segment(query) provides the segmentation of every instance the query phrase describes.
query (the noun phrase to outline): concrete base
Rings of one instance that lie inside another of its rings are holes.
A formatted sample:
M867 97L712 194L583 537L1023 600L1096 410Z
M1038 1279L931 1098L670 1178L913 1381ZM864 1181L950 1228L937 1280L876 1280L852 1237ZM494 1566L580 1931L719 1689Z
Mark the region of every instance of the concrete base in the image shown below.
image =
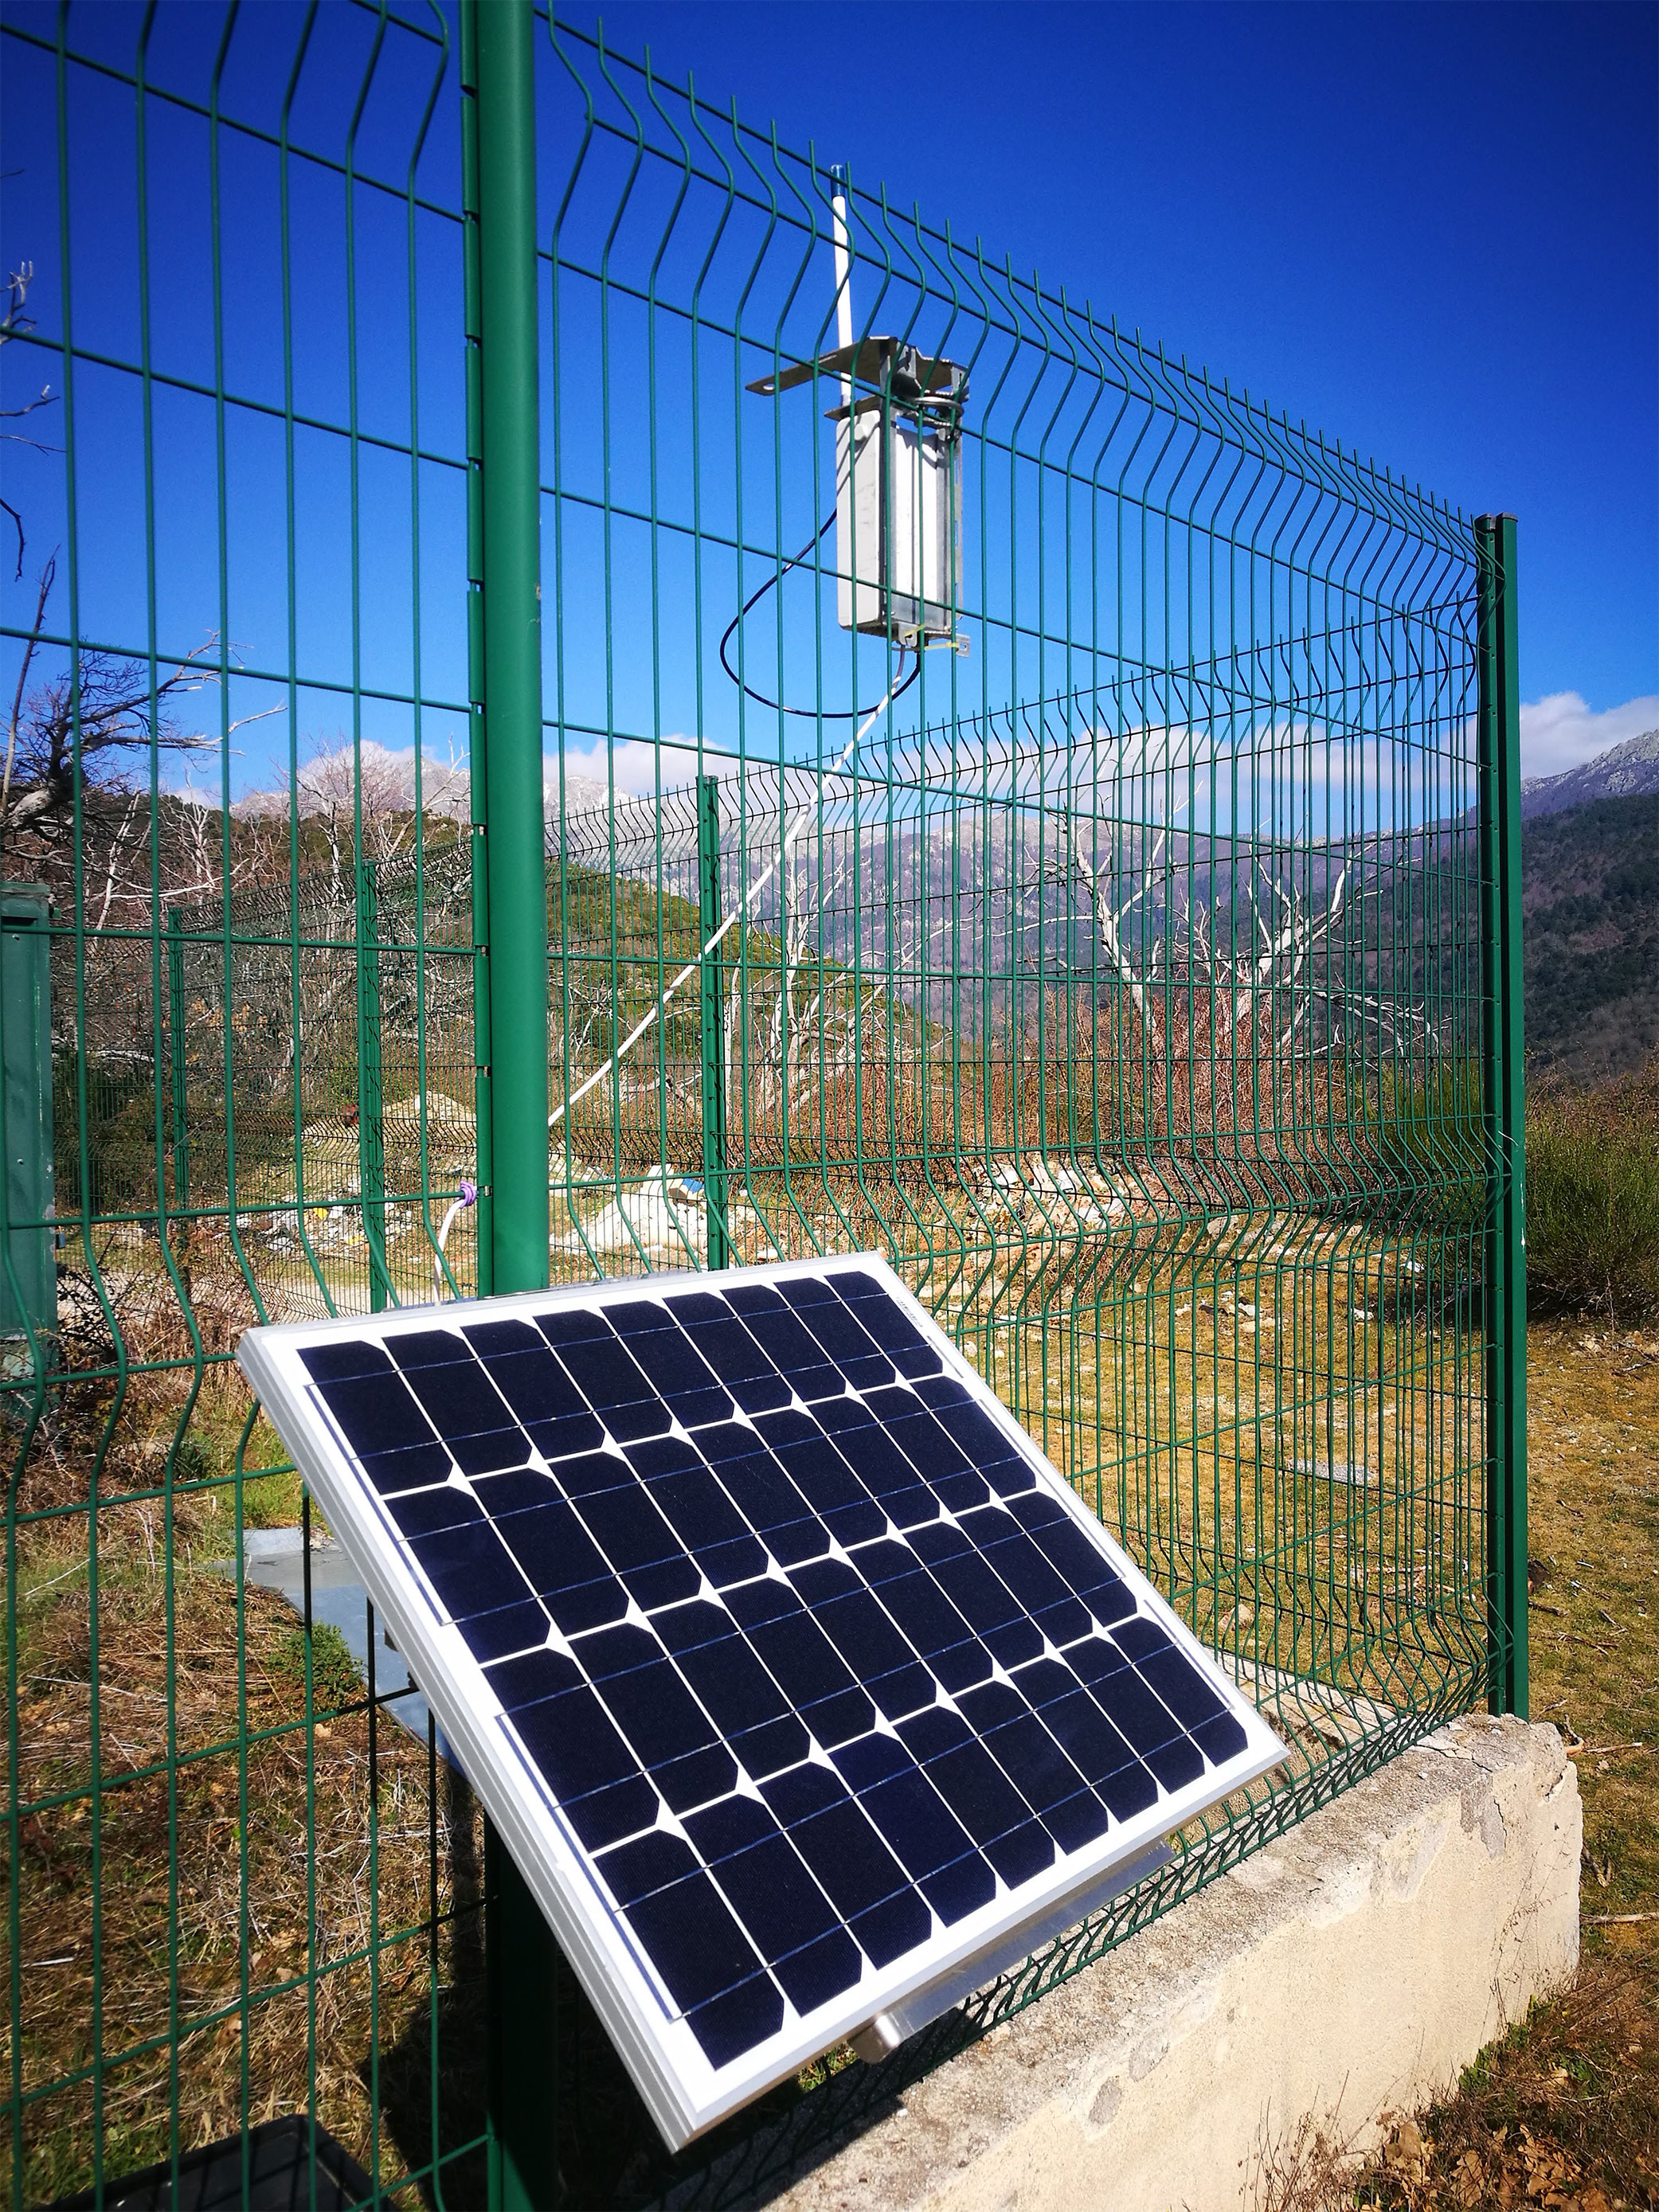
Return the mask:
M1425 2102L1577 1963L1582 1817L1575 1771L1553 1728L1473 1716L1450 1724L918 2084L901 2107L769 2201L792 2212L1213 2212L1250 2203L1266 2159L1310 2119L1358 2148L1375 2140L1379 2118Z

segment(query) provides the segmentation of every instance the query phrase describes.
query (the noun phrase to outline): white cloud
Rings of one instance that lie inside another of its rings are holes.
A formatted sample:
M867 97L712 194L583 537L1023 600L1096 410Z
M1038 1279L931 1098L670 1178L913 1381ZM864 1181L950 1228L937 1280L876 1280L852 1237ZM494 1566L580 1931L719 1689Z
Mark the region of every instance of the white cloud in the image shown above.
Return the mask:
M1659 695L1639 697L1604 710L1592 710L1577 691L1552 694L1520 709L1520 745L1522 776L1549 777L1578 766L1631 738L1659 727Z
M673 790L694 781L697 770L695 745L678 735L664 737L659 747L637 740L618 740L609 759L603 740L585 750L568 742L563 749L566 777L581 777L604 787L609 784L613 763L617 794L650 794L658 788L658 758L663 790ZM550 792L557 790L558 761L556 754L545 757L544 777Z

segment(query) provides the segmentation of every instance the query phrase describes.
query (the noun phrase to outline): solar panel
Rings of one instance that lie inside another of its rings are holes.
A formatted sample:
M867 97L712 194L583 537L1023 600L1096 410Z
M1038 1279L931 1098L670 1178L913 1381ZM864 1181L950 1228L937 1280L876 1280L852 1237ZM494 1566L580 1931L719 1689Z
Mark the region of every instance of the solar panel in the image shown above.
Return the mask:
M871 2021L916 2021L920 1991L961 1984L961 1969L1145 1863L1150 1846L1278 1761L1284 1747L881 1259L865 1255L623 1282L248 1331L238 1354L673 2147Z

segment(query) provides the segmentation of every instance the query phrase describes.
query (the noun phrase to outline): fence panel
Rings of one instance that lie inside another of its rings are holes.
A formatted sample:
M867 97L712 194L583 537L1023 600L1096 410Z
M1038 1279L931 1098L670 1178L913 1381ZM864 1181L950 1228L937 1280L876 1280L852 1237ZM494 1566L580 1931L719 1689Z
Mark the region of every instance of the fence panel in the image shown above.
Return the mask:
M1511 524L1469 519L1040 283L543 14L527 81L466 7L52 9L6 0L3 405L11 414L0 628L10 720L0 825L6 1176L0 1179L0 1444L7 1466L9 2187L41 2204L224 2144L234 2185L288 2158L307 2202L355 2172L431 2203L732 2203L1460 1709L1525 1701L1523 1468ZM569 1975L512 1936L514 1890L446 1746L233 1364L244 1327L509 1285L860 1249L882 1250L1287 1738L1286 1767L1182 1837L1171 1865L873 2069L838 2055L671 2162ZM533 212L535 328L507 329L502 299L528 294ZM526 2166L526 2099L555 2178Z

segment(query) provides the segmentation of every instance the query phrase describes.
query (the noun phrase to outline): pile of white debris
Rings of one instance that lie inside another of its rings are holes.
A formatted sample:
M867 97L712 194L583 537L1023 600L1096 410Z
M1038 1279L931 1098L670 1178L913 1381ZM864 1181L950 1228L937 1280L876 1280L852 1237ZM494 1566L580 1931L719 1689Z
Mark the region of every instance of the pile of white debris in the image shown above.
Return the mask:
M639 1182L618 1191L594 1216L580 1220L568 1234L553 1240L554 1251L603 1257L643 1257L648 1261L684 1265L704 1261L708 1249L708 1195L702 1178L682 1172L665 1162L648 1166ZM733 1194L725 1220L729 1242L743 1242L744 1260L773 1260L781 1256L768 1236L762 1218L740 1186Z

